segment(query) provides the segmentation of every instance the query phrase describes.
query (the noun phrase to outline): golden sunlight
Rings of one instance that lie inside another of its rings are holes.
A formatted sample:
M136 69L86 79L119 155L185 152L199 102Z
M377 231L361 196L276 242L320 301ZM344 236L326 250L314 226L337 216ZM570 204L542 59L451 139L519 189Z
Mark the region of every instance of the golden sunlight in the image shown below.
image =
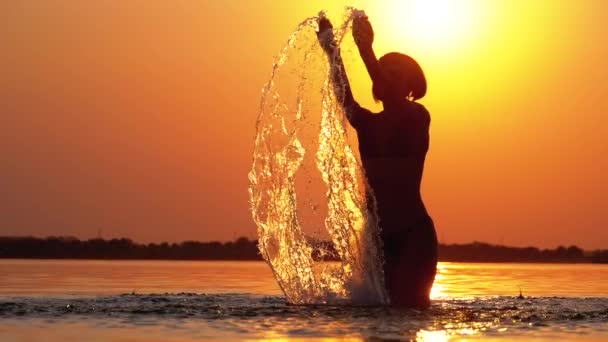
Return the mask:
M443 342L448 341L449 337L446 331L441 330L437 331L433 331L421 330L417 333L415 342Z
M416 40L416 44L420 46L439 48L443 50L451 46L465 43L470 39L472 28L479 17L478 6L470 1L430 0L392 0L387 3L382 2L383 10L386 15L386 25L390 26L395 38L407 36Z
M445 284L445 276L444 274L448 272L447 268L445 264L440 262L437 266L437 272L433 286L430 295L431 299L435 299L446 298L447 296Z

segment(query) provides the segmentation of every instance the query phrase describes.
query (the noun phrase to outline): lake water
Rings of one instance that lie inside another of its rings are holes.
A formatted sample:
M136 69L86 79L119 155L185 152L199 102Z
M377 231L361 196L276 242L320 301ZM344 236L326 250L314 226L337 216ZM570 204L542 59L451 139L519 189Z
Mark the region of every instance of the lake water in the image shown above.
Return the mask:
M383 340L460 341L478 340L507 341L514 339L540 341L561 340L608 341L608 265L568 264L498 264L440 263L433 294L433 306L423 311L377 307L373 308L287 305L267 266L260 262L118 261L0 260L0 341L197 341L207 340L260 341L379 341ZM518 299L520 288L525 298Z

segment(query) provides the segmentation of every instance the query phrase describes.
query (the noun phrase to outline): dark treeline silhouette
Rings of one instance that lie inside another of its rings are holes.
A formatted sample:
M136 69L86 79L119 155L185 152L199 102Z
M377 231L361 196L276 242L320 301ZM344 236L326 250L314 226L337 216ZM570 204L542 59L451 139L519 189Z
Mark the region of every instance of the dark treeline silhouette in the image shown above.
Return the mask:
M209 242L187 241L179 243L157 243L141 244L125 238L108 240L100 239L81 240L71 237L49 237L45 238L27 237L0 237L0 258L47 259L111 259L122 260L126 259L159 260L262 260L257 247L257 241L242 237L230 242ZM519 262L608 263L608 250L601 250L586 252L575 246L565 247L561 246L555 249L539 249L535 247L511 247L476 242L468 244L439 244L439 260L458 262ZM331 243L326 241L311 240L314 252L313 257L318 260L336 260L337 255ZM323 247L324 254L316 247Z
M439 251L439 258L444 261L481 262L487 261L498 262L573 262L577 263L582 262L590 262L591 260L588 254L578 247L574 246L566 247L560 246L555 249L546 249L542 250L535 247L522 247L524 248L493 245L479 242L475 242L470 244L462 244L442 245Z
M87 240L81 240L71 237L50 237L46 238L24 237L0 237L0 258L81 259L142 259L165 260L261 260L258 250L256 241L251 241L246 238L240 238L233 242L208 242L186 241L179 243L158 243L140 244L126 238L106 240L98 238Z

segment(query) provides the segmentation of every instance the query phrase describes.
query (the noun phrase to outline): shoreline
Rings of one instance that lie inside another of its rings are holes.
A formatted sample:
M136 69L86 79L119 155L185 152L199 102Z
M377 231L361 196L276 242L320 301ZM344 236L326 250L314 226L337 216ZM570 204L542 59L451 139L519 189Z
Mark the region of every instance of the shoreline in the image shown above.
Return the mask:
M186 241L179 243L138 243L126 238L105 240L101 238L82 240L72 237L0 237L0 259L49 259L64 260L68 259L79 260L157 260L214 261L262 261L257 241L242 237L235 240L226 242L212 241L208 242ZM574 245L568 247L560 246L554 249L542 249L535 247L514 247L478 242L465 244L438 244L438 262L497 263L545 263L568 264L608 264L608 250L586 251ZM312 260L317 261L340 261L340 257L330 241L309 239L309 244L312 249Z
M266 263L262 258L254 259L223 259L219 258L213 259L206 259L184 258L180 259L160 258L112 258L108 257L104 258L85 258L67 257L63 258L59 257L8 257L0 256L0 261L4 260L25 261L37 260L44 261L160 261L177 262L181 261L186 262L251 262L259 263L258 262ZM608 264L608 262L578 261L537 261L515 260L445 260L439 259L438 262L449 263L487 264L543 264L598 265ZM325 260L324 262L339 262L339 260ZM322 260L315 260L318 261L323 262Z

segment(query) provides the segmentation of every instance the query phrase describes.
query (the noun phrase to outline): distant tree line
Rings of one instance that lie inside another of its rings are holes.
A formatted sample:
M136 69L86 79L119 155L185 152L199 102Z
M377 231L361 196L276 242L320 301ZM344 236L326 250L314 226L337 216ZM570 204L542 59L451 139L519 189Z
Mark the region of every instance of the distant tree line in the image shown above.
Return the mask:
M47 259L112 259L171 260L262 260L256 241L242 237L230 242L209 242L187 241L179 243L157 243L141 244L125 238L108 240L97 238L98 239L81 240L71 237L49 237L45 238L29 237L0 237L0 258ZM565 247L561 246L555 249L539 249L535 247L511 247L476 242L467 244L439 244L439 260L458 262L533 262L574 263L608 263L608 250L601 250L586 252L575 246ZM317 260L338 260L338 256L330 241L310 240L313 250L313 258Z
M461 244L441 245L439 249L439 259L443 261L482 262L486 261L497 262L572 262L577 263L590 262L594 259L590 258L597 252L587 253L577 246L572 246L568 247L560 246L555 249L539 249L535 247L511 247L477 242L466 244Z
M141 244L125 238L107 240L99 238L87 240L81 240L71 237L50 237L46 238L26 237L0 237L0 258L81 259L139 259L162 260L262 260L258 253L257 242L242 238L229 242L209 242L187 241L179 243L157 243Z

